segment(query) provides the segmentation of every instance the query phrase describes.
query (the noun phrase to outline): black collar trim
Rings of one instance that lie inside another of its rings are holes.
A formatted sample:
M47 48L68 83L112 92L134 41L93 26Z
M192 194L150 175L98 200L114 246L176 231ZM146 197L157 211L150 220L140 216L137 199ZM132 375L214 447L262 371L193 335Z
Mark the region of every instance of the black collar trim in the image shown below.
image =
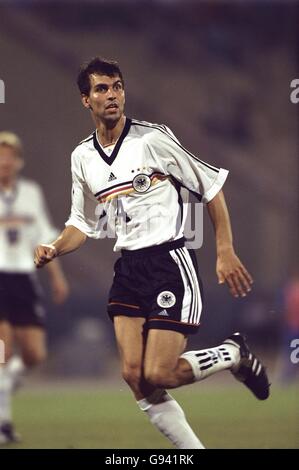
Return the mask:
M130 118L126 118L126 120L125 125L121 134L112 152L111 156L108 156L103 150L98 141L96 131L93 134L93 143L95 148L104 161L110 166L112 165L118 154L120 148L131 127L131 120Z

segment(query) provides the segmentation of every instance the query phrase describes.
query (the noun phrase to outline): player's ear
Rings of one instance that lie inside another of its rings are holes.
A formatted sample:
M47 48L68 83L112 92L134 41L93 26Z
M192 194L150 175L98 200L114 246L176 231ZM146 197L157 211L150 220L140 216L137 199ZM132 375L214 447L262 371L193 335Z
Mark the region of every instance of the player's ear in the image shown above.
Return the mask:
M87 95L83 94L81 94L81 101L84 107L88 109L92 109L91 108L89 101L89 97Z

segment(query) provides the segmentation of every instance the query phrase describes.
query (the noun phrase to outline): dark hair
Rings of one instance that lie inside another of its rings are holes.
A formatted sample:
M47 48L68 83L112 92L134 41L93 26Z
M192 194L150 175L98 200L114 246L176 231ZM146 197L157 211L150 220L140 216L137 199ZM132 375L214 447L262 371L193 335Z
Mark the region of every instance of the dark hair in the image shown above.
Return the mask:
M106 75L110 77L119 76L121 80L123 85L124 85L123 77L117 62L112 60L108 60L100 57L95 57L88 63L83 64L80 68L77 80L77 84L79 88L80 93L88 96L90 92L90 75L93 74Z

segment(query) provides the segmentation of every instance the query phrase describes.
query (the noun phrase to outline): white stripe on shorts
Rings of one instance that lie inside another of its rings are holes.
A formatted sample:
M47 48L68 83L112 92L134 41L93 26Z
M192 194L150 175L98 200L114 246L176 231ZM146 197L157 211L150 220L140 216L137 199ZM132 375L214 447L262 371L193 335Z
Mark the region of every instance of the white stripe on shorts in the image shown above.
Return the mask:
M191 257L186 247L185 247L177 249L183 254L183 255L186 261L187 265L190 270L193 283L192 284L194 292L193 294L196 300L196 307L193 318L192 316L191 318L191 323L196 323L197 325L200 321L200 318L202 310L202 303L201 294L199 286L197 274Z
M183 283L184 287L184 295L182 304L181 319L182 322L187 323L193 307L193 295L192 295L190 283L185 270L180 259L175 251L176 250L170 250L169 253L178 267L179 268Z
M172 257L178 266L179 267L185 291L182 304L181 322L186 323L199 324L200 317L202 308L202 304L200 292L197 277L192 260L186 248L176 249L169 252Z

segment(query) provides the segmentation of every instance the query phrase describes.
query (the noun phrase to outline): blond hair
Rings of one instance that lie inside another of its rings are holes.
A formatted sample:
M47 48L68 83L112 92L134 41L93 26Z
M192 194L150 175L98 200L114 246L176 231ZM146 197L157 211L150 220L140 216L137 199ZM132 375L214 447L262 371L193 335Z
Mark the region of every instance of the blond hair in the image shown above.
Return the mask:
M15 133L8 131L4 131L0 132L0 145L6 145L11 147L15 149L18 153L20 157L22 157L23 149L22 141L21 140Z

